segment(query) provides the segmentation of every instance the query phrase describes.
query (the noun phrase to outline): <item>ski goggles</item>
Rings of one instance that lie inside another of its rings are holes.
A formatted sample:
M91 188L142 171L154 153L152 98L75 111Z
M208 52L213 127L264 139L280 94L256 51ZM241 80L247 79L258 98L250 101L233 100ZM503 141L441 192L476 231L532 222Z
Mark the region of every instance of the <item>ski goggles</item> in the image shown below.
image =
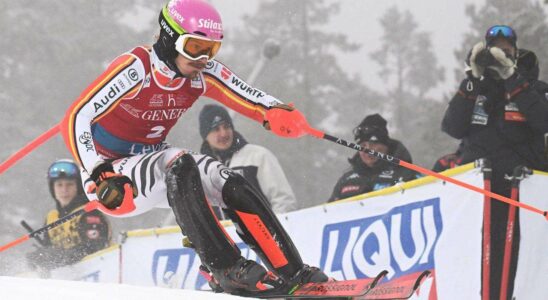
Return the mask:
M48 173L48 178L52 179L61 178L74 177L78 176L80 171L78 167L74 164L69 162L56 162L49 168Z
M485 37L486 41L490 42L491 41L498 37L502 37L510 40L514 43L516 42L517 38L516 34L512 28L508 26L504 25L497 25L490 27L487 31Z
M221 41L217 41L213 40L203 37L191 34L186 34L186 33L179 36L175 43L176 50L186 58L195 61L205 58L209 61L213 60L217 54L221 46Z

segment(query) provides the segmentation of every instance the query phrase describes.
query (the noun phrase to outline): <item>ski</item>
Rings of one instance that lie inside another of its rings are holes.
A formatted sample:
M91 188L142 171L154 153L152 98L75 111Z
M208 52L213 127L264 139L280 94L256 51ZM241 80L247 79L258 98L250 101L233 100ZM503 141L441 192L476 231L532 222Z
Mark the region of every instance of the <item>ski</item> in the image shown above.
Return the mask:
M418 289L424 280L430 275L430 271L426 270L421 273L416 279L411 278L409 279L393 283L391 282L386 282L378 285L371 289L365 296L359 297L354 298L354 300L381 300L408 299L412 297Z
M268 291L263 293L259 292L247 294L238 294L241 296L254 297L264 299L280 298L291 299L298 299L303 298L312 299L317 298L321 299L338 298L349 298L349 299L366 295L370 291L389 273L385 270L378 274L375 278L359 279L353 280L333 281L321 283L307 283L302 285L298 285L291 290L286 294L277 294L269 293Z

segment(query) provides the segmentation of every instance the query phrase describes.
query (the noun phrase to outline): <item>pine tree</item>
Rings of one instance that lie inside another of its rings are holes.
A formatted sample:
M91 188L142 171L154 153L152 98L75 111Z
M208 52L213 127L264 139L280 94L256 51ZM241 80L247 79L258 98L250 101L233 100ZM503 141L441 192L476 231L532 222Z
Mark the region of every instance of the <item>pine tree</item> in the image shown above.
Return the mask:
M401 11L395 6L388 9L385 14L381 17L380 22L383 32L379 49L371 54L371 58L380 65L379 75L385 82L386 95L390 100L385 109L388 113L386 117L392 130L391 134L396 137L406 137L402 141L410 150L414 159L422 164L433 164L437 156L451 152L454 147L453 142L441 133L440 125L445 105L427 96L428 92L444 80L444 68L440 67L433 49L429 34L420 30L412 14L408 11Z

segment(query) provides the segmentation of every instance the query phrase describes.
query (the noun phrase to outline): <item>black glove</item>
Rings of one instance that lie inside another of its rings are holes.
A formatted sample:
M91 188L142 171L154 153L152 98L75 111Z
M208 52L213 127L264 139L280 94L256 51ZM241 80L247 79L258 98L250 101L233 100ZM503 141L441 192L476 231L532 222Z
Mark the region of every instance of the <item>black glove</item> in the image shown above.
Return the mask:
M111 163L106 162L102 162L94 168L90 178L97 184L96 194L100 202L106 207L110 209L114 209L118 207L122 204L125 194L124 186L129 183L132 188L134 198L138 195L137 189L131 180L127 176L115 173Z

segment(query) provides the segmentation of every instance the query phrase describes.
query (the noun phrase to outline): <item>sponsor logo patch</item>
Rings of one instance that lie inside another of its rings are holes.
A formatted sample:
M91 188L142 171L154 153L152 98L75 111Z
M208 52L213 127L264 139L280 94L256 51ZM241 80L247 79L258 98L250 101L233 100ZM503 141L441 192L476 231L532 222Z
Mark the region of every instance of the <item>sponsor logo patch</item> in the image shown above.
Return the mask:
M237 78L238 77L233 76L232 79L232 84L240 88L239 89L244 93L257 98L261 98L265 96L266 94L260 90L252 87L248 85L244 82Z
M175 33L171 28L165 21L163 18L160 22L160 24L163 30L164 29L170 36L170 37L174 37L174 33Z
M200 77L198 76L194 78L191 81L191 88L196 88L201 89L202 87L202 81Z
M92 142L92 137L91 133L86 131L80 135L78 139L79 143L85 146L86 150L86 152L93 151L94 151L94 148Z
M342 188L341 193L344 194L346 193L358 191L360 187L356 185L352 185L350 186L346 186Z
M202 19L202 18L198 20L198 27L203 28L209 29L217 31L221 31L222 29L222 24L214 21L215 20L209 19Z
M149 101L149 106L152 107L163 107L164 105L163 95L161 94L154 94Z
M232 76L232 72L226 68L224 66L221 70L221 75L223 79L227 80Z

